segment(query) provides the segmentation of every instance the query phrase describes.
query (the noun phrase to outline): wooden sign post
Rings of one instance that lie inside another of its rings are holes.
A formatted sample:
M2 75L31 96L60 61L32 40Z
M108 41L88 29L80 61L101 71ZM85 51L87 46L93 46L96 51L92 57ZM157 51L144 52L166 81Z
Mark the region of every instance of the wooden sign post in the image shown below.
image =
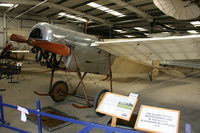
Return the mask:
M111 127L116 127L117 119L117 117L113 116L112 115Z
M112 116L112 120L111 125L113 127L115 127L117 122L117 118L118 118L129 121L133 112L135 107L138 100L137 98L130 98L126 96L121 95L108 92L106 92L106 93L98 106L96 110L96 111L101 113L104 114Z

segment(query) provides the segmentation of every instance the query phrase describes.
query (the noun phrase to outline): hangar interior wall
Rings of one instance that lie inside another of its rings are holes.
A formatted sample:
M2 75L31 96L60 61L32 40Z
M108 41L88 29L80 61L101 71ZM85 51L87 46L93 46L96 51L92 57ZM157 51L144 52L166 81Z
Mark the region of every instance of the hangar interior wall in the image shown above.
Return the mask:
M4 18L0 17L0 47L2 47L3 43L3 39L4 41L3 36L4 38L3 33L4 33L3 30L3 19Z
M7 25L7 40L10 40L8 39L10 35L14 33L17 34L28 37L30 29L36 24L40 22L38 21L31 20L17 19L8 19L7 17L6 21ZM58 26L72 30L73 30L81 32L82 30L83 29L79 26L75 24L70 23L65 25L61 24L56 24L54 25L58 25ZM5 46L4 41L4 36L3 21L3 17L0 17L0 48L4 47ZM18 43L17 44L18 46Z

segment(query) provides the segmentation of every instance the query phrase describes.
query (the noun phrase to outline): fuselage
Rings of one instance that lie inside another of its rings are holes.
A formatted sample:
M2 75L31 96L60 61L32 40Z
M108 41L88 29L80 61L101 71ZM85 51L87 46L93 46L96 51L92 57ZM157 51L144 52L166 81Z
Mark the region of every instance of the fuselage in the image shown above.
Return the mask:
M43 40L51 42L59 43L60 44L67 45L71 50L73 49L78 65L79 68L81 72L85 72L103 74L108 74L109 70L109 53L107 53L107 52L97 48L91 47L91 44L97 41L99 41L97 37L82 33L62 28L46 23L39 23L32 27L29 37L29 38L33 38L37 40ZM75 71L77 69L75 65L73 58L72 60L72 56L71 54L68 56L63 57L66 68L67 69L71 71ZM112 56L111 60L111 64L113 63L114 59Z

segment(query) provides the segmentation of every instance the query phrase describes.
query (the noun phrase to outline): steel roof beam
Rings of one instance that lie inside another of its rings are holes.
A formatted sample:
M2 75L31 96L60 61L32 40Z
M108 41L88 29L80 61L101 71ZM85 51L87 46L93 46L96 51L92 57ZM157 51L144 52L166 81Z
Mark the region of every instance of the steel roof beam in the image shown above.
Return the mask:
M90 8L92 9L85 10L84 13L86 13L96 10L96 8ZM114 3L108 3L110 4L102 5L108 7L115 5ZM105 12L104 12L105 14L107 13Z
M55 8L66 11L67 12L68 12L81 16L83 16L96 21L99 22L103 23L107 25L112 26L111 22L110 22L107 20L95 17L82 12L72 9L70 9L70 8L59 5L49 2L47 4L52 7Z
M110 26L114 25L108 20L103 19L89 15L87 14L73 9L60 5L50 2L45 2L45 3L40 6L44 6L51 7L58 9L71 13L75 14L79 16L83 16L95 21L103 23L109 26ZM25 0L9 0L9 4L10 3L17 4L32 5L36 5L42 1ZM2 2L7 3L8 1L6 0L0 0L0 2Z
M91 1L87 1L76 5L71 7L72 9L77 8L81 6L87 5L88 3L98 1L96 0L89 0Z
M153 17L150 15L139 9L138 8L128 4L129 3L124 2L121 0L108 0L114 3L127 9L136 13L140 16L147 20L147 21L152 22L153 22Z
M51 8L47 7L45 8L40 10L35 13L40 13L49 9ZM55 3L57 4L61 4L69 0L62 0Z

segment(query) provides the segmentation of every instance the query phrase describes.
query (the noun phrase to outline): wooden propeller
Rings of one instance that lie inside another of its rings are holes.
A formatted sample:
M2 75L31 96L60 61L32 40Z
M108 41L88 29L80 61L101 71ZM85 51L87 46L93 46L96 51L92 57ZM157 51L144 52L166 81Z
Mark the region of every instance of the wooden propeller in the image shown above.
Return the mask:
M64 56L68 56L70 52L70 50L68 46L62 44L50 42L45 40L36 40L32 38L28 39L28 40L24 37L19 35L13 34L10 36L10 40L21 43L27 43L32 46L37 46L43 49L51 52L57 54Z
M23 36L17 35L16 34L12 34L10 37L10 40L21 43L27 43L27 39Z

